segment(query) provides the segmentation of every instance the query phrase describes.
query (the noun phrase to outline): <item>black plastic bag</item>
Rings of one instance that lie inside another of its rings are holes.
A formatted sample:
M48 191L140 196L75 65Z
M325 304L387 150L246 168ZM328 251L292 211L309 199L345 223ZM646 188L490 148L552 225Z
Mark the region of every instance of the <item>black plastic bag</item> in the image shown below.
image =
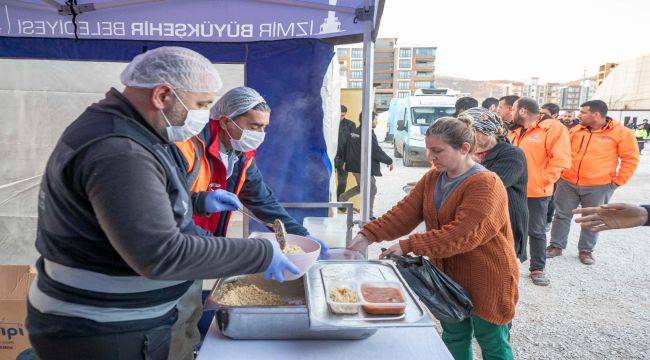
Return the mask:
M399 271L408 284L421 300L438 320L451 323L461 322L469 317L473 309L473 305L468 292L423 257L401 256L392 254L387 257L395 262Z

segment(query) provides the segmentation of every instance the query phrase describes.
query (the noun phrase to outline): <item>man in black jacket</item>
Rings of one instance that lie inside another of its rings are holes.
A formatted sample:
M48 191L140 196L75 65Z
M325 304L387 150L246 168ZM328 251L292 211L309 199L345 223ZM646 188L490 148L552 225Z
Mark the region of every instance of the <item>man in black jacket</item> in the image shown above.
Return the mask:
M360 162L361 158L361 132L362 112L359 116L360 126L351 133L347 142L345 154L345 171L352 172L358 184L344 193L340 197L340 201L347 201L354 196L360 194L361 170ZM370 198L370 217L374 218L373 212L374 202L377 191L375 176L382 176L380 169L380 162L389 166L389 171L393 170L393 159L383 151L380 146L373 129L372 131L371 175L370 180L371 191ZM372 112L372 128L376 128L377 122L376 113Z
M27 324L30 341L39 358L44 360L73 359L142 359L167 360L169 351L171 327L178 318L176 304L196 279L208 279L261 272L281 282L284 268L296 273L298 269L288 261L275 241L210 236L192 222L192 215L236 210L240 205L235 195L222 190L189 194L184 174L180 172L171 141L184 141L199 132L209 120L209 110L222 83L209 60L191 50L178 47L160 47L136 56L120 75L125 90L111 89L104 99L86 109L62 134L47 163L38 198L38 220L36 247L40 254L36 265L38 273L29 290Z
M341 194L345 192L347 185L347 178L348 174L344 167L346 146L351 133L357 128L354 122L346 118L347 112L347 106L341 105L340 123L339 125L338 142L337 151L334 162L335 164L337 176L337 199L340 199Z

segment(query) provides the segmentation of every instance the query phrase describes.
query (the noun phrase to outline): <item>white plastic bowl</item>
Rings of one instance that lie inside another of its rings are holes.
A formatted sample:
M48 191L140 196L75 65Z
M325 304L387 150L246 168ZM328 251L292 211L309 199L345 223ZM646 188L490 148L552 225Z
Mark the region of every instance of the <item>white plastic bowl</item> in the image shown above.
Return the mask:
M285 281L289 281L298 279L304 275L317 260L320 254L321 247L319 243L306 237L292 234L287 234L285 239L287 246L292 245L296 245L302 248L305 253L303 254L286 254L286 257L299 268L300 272L297 276L285 270L284 273ZM251 234L251 237L268 239L275 242L275 234L268 232L262 232Z

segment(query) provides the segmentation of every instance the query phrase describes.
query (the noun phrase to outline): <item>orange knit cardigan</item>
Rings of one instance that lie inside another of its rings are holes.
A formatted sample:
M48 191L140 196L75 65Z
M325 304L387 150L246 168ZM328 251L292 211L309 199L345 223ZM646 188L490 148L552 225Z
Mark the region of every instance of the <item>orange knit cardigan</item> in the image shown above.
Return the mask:
M474 174L461 183L441 206L440 213L435 212L434 191L439 172L433 168L422 178L408 195L384 215L364 227L361 232L372 242L391 240L409 234L420 222L425 221L427 232L410 235L399 243L403 252L430 257L431 262L469 292L474 305L474 314L493 324L508 324L514 317L518 294L519 267L513 247L513 237L510 224L506 191L500 179L493 172L485 171Z

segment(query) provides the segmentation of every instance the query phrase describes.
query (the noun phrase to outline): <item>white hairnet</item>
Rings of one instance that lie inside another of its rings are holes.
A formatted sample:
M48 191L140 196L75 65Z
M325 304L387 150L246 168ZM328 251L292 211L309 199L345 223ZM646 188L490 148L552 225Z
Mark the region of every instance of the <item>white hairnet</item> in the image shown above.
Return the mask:
M233 119L237 116L241 115L252 109L259 104L267 101L254 89L247 87L237 87L230 90L220 98L212 108L211 111L211 117L215 119L222 115Z
M148 89L159 85L166 84L178 91L199 92L217 92L223 87L219 74L207 58L192 50L181 47L160 47L136 56L128 65L121 74L120 78L123 85Z

